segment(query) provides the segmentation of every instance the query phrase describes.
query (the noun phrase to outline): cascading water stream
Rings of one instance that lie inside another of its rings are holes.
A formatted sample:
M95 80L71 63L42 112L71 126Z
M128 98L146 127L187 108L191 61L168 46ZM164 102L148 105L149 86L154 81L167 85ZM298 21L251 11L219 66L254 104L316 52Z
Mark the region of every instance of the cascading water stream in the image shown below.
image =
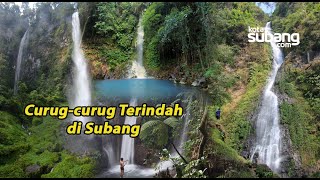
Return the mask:
M73 50L72 59L74 63L73 91L74 95L71 105L74 107L77 106L90 106L91 104L91 94L90 85L91 79L90 79L86 60L84 56L83 52L81 48L81 36L80 23L78 11L72 14L72 32L73 46ZM82 117L77 117L77 119L81 121L82 121L84 125L88 120L88 118Z
M184 121L182 133L181 140L180 140L178 149L181 154L184 150L183 149L183 147L187 139L187 136L188 126L191 119L190 115L191 111L191 105L188 103L191 103L193 99L192 96L188 97L188 102L186 112L184 117ZM177 157L177 154L176 155Z
M154 169L147 168L141 169L140 166L134 164L134 156L135 152L134 145L134 138L132 138L128 135L123 135L121 145L121 156L124 160L128 160L128 164L125 167L125 176L132 177L152 177L155 173ZM144 34L142 24L142 17L140 17L138 25L137 46L137 59L133 63L131 68L128 73L128 78L136 77L138 79L142 79L146 77L146 72L143 66L143 36ZM105 172L101 174L101 177L109 176L110 177L117 177L119 173L119 166L118 164L111 167ZM126 116L124 124L135 125L138 117L132 116L132 117ZM107 150L109 160L109 164L113 164L115 153L111 150ZM137 106L138 101L137 97L131 97L130 102L130 106ZM131 87L129 88L135 90L133 89L137 87Z
M143 37L144 35L142 23L142 15L139 19L137 37L137 58L133 63L131 69L131 71L129 71L129 77L134 77L135 75L138 79L145 78L146 76L145 68L143 66ZM128 161L129 164L134 164L134 138L132 138L128 135L123 135L121 149L121 157ZM137 117L134 116L130 117L126 116L125 121L124 123L127 124L132 125L136 124ZM130 106L137 106L137 99L133 96L130 101Z
M135 153L134 140L136 140L128 135L123 135L121 143L121 151L120 155L124 160L128 160L128 163L125 167L125 176L130 177L151 177L158 172L151 168L143 168L139 166L134 164L134 157ZM144 79L147 78L146 72L143 63L143 37L144 35L142 23L142 17L140 17L138 25L137 40L136 46L137 52L137 59L133 62L131 67L128 72L128 78ZM118 159L115 154L113 148L104 147L103 150L107 153L109 164L112 166L97 177L117 177L119 173L119 162L115 163L115 159ZM190 112L189 114L190 108L188 108L187 113L184 118L182 137L179 141L177 145L179 152L183 152L182 148L187 138L187 128ZM166 170L167 168L171 168L173 165L172 160L159 162L157 166L160 171ZM130 91L134 94L136 93L136 89L139 89L139 93L143 93L141 91L147 90L147 87L140 87L145 85L143 83L138 83L139 88L134 85L130 87ZM124 124L135 125L138 118L134 116L130 117L126 116ZM130 106L138 106L138 98L135 96L131 96L130 102ZM173 157L177 157L179 155L174 151L172 154ZM188 97L188 102L192 100L192 98ZM105 146L110 146L109 142Z
M121 156L124 160L128 160L128 164L134 164L134 138L131 138L130 135L123 135L122 140L121 152ZM132 125L136 124L136 120L138 118L134 116L128 117L130 116L126 116L125 120L125 124ZM137 100L136 98L132 98L130 101L129 105L133 107L137 106Z
M14 95L16 95L18 90L18 83L20 79L21 66L22 62L23 51L26 43L27 42L26 40L28 37L29 31L29 27L24 34L24 35L21 40L19 47L18 58L17 56L17 61L15 69L15 73L14 90Z
M107 154L108 158L109 165L116 162L115 157L115 153L111 145L107 144L109 145L103 146L104 153L105 152Z
M283 55L280 48L276 44L273 40L270 44L271 44L273 55L273 65L271 75L269 79L263 95L262 103L256 124L256 144L251 155L251 162L256 152L258 155L258 163L265 164L269 167L275 172L277 172L279 168L281 159L280 154L281 143L281 139L279 121L279 116L278 99L275 93L271 91L272 87L273 87L278 70L281 65L283 61ZM269 21L266 25L265 31L268 35L273 37L271 30L270 23Z
M72 38L73 42L72 61L73 61L72 66L72 82L71 86L69 90L68 99L69 107L74 108L78 106L91 106L91 90L90 86L91 82L91 78L89 75L89 71L85 57L83 52L81 48L81 33L79 15L78 11L72 14ZM75 136L66 136L65 148L73 152L78 153L82 153L86 154L92 152L96 147L96 141L93 142L94 134L88 135L82 134ZM74 116L71 114L68 123L73 123L74 121L78 121L82 122L82 127L81 131L84 132L85 128L85 124L91 120L91 117L78 116Z
M144 36L144 32L142 24L142 15L139 19L137 35L137 41L136 45L137 51L137 59L134 61L133 62L131 68L128 73L128 78L130 78L135 77L140 79L146 77L146 71L143 65L143 48Z

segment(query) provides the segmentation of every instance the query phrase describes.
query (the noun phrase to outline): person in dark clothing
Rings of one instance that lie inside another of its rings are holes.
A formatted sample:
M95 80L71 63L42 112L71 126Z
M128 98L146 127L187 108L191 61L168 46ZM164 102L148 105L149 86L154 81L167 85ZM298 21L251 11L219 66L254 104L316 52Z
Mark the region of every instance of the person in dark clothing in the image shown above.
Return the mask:
M216 112L216 117L219 121L221 113L220 108L219 107L218 110Z
M125 163L126 162L128 161L123 161L123 158L120 158L120 171L121 169L120 177L123 178L124 173L124 169Z

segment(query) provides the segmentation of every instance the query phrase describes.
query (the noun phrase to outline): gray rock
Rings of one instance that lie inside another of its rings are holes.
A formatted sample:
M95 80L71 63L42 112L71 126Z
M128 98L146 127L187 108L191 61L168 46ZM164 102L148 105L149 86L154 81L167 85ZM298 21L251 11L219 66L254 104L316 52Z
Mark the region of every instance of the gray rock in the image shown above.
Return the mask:
M31 165L27 167L26 167L25 171L28 176L31 177L40 177L41 175L41 166L40 166L36 164L32 165Z
M197 80L195 81L190 85L195 86L199 86L199 84Z
M170 74L169 79L170 80L176 81L175 80L177 79L174 74Z
M207 82L206 81L205 77L201 77L200 79L195 80L192 84L192 86L198 86L203 85Z
M186 78L184 77L180 80L180 84L186 84Z
M202 84L206 82L206 81L205 77L200 78L198 81L201 85Z

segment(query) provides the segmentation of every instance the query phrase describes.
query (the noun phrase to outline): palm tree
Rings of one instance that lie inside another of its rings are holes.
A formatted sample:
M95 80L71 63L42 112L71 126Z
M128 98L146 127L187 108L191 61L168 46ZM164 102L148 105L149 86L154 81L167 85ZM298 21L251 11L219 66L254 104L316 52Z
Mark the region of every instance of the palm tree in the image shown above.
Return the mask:
M140 133L140 137L142 141L147 141L152 140L153 142L152 143L157 147L162 147L167 144L170 143L181 158L187 165L188 163L186 160L180 153L177 149L173 142L170 140L169 135L169 130L170 128L174 128L179 124L179 120L174 117L170 117L163 121L159 120L152 120L148 121L142 125Z

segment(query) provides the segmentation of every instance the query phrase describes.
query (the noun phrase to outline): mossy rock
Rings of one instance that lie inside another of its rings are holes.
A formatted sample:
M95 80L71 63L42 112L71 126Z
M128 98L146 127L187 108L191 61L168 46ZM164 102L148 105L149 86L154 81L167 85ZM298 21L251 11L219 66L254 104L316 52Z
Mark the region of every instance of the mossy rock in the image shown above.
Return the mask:
M47 166L41 166L37 164L33 164L35 165L31 165L27 167L26 166L25 172L28 177L33 178L40 178L42 174L46 174L49 173L51 168L50 168Z
M41 177L40 176L40 174L41 166L40 166L36 164L32 165L31 165L27 167L26 167L25 171L28 177L35 178Z
M57 163L54 167L53 171L47 174L42 175L41 177L44 178L62 178L60 177L67 178L73 178L77 177L82 178L94 177L95 172L94 170L95 164L93 160L87 157L83 158L79 158L68 154L62 153L61 156L61 162Z
M263 164L258 164L255 171L256 171L256 175L260 178L274 178L278 177L277 175L272 172L272 171L267 165Z

